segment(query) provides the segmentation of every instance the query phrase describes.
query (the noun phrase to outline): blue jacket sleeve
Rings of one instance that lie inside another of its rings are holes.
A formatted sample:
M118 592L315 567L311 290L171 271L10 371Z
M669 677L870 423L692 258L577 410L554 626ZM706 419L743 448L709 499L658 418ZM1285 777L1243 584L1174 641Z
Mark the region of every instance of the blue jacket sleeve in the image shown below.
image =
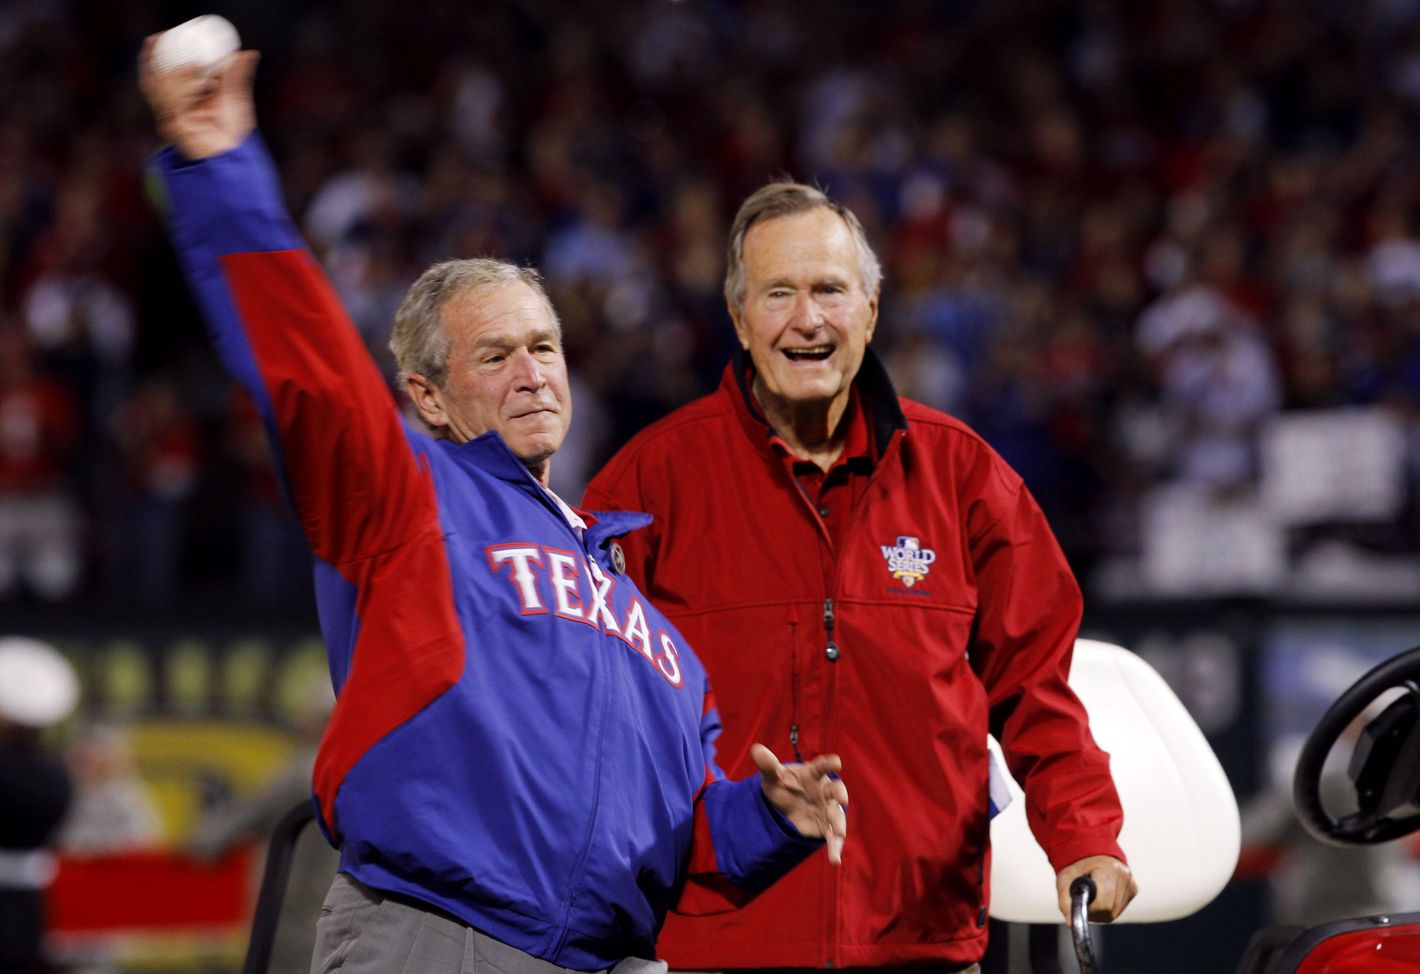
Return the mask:
M270 416L273 409L252 349L248 343L221 259L233 253L264 253L304 250L304 244L285 209L275 168L259 135L254 132L232 151L200 161L189 161L173 146L159 152L152 163L159 199L172 241L189 283L204 312L216 350L227 370L255 397L264 414Z

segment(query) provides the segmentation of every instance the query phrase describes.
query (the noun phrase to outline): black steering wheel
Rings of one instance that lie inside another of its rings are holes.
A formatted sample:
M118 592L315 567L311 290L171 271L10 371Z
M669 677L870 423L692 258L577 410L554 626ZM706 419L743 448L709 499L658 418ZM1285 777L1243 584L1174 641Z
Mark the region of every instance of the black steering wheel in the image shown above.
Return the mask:
M1333 703L1306 740L1299 755L1293 786L1294 805L1303 824L1314 837L1332 844L1361 845L1380 843L1409 834L1420 827L1420 646L1385 661L1365 674ZM1364 727L1346 770L1356 790L1359 810L1338 820L1323 808L1320 794L1322 772L1327 756L1348 725L1385 692L1397 688L1405 691Z

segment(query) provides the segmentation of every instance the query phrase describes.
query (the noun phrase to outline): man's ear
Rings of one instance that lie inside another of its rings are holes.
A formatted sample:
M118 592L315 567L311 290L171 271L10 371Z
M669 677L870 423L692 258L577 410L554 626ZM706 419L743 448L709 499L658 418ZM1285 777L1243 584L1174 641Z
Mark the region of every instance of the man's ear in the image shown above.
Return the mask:
M449 418L444 407L442 394L438 386L422 374L412 373L405 378L406 390L420 417L431 430L437 431L449 425Z
M728 309L737 338L743 350L748 351L750 346L747 327L742 320L741 312L736 310L733 306Z
M866 343L871 343L875 332L878 319L880 288L871 297L869 303L870 315L866 331Z

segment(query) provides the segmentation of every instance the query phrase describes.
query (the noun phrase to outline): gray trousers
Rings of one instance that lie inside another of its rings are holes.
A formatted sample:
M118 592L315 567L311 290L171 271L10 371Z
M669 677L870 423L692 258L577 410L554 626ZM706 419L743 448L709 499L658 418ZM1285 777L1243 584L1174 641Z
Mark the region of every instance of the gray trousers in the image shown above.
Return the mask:
M337 873L321 910L311 968L312 974L554 974L577 974L506 944L432 910L426 910L368 888L344 873ZM614 974L665 974L665 963L629 957L611 969Z

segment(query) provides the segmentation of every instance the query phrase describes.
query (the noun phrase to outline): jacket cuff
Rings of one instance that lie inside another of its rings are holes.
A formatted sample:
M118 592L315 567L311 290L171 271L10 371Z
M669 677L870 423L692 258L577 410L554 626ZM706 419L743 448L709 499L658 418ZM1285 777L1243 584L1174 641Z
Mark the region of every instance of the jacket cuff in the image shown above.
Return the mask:
M1119 860L1127 865L1128 861L1123 851L1111 834L1084 834L1053 844L1047 854L1052 868L1057 875L1071 864L1087 857L1103 855L1110 856Z
M230 151L199 160L189 160L174 146L166 146L154 156L151 166L163 189L159 204L171 226L176 242L185 247L197 247L216 254L304 249L304 244L286 212L279 177L261 135L255 130Z

